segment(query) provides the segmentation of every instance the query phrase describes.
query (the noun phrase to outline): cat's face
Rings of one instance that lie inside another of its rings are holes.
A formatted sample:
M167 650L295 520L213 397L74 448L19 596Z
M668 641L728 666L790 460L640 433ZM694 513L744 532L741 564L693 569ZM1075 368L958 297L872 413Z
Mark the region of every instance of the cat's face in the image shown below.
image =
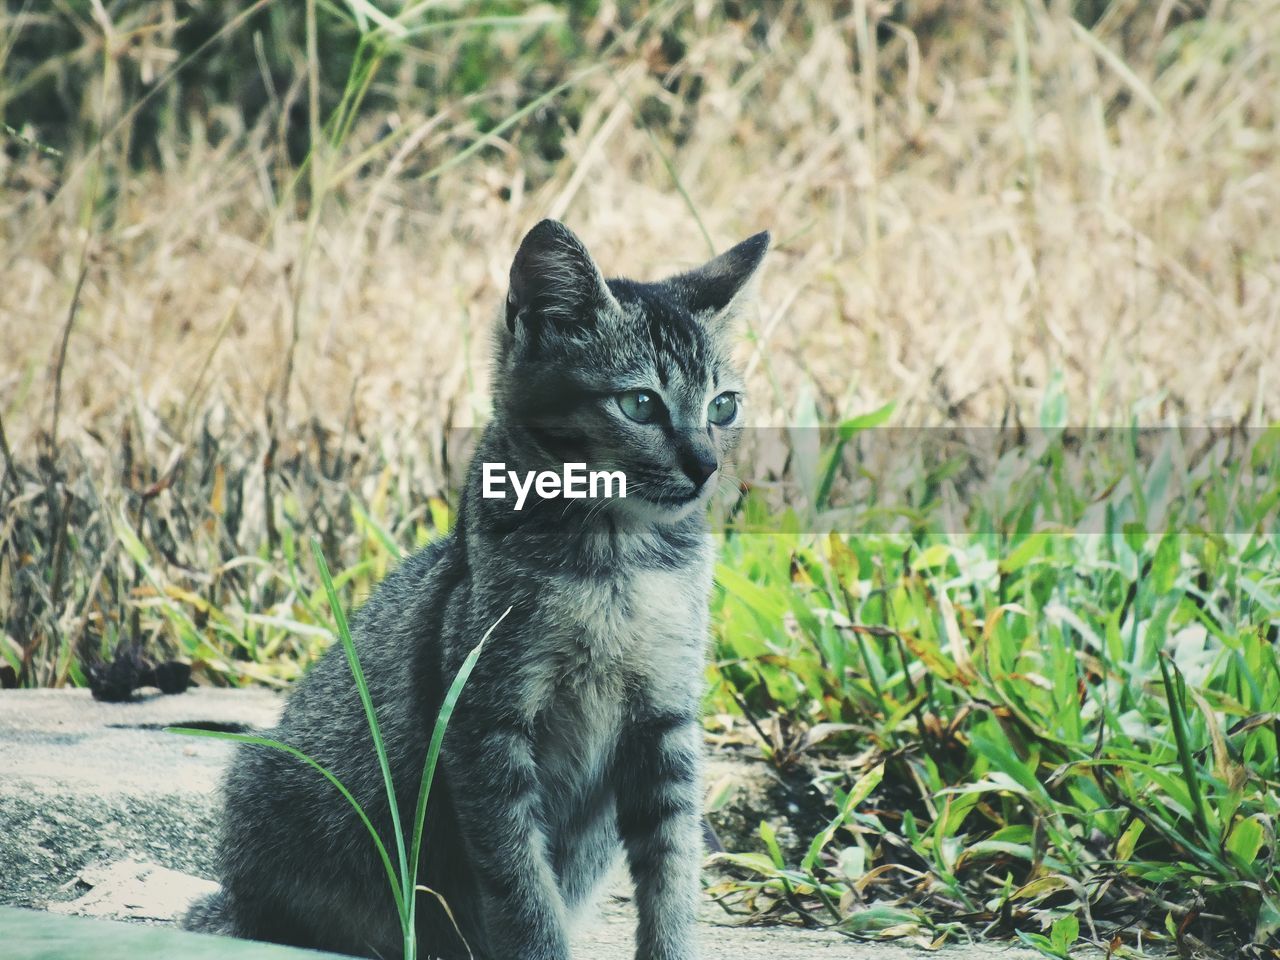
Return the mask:
M626 498L598 504L600 510L635 519L673 522L703 507L721 477L723 464L737 443L744 415L743 382L731 359L735 315L746 286L768 247L768 234L759 234L699 269L655 284L603 279L578 239L562 225L546 220L527 236L514 263L506 322L499 336L496 402L499 415L519 427L550 470L565 462L584 462L588 471L621 471L626 477Z

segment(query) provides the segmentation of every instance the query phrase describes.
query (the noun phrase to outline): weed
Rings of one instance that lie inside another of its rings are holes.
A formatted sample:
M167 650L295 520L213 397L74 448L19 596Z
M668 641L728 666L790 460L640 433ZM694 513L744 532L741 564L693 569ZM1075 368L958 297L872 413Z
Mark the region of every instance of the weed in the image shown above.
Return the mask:
M765 835L762 853L721 858L738 872L715 892L737 892L755 911L800 917L855 934L908 934L933 943L958 918L992 932L1013 933L1065 957L1073 920L1094 944L1135 936L1197 947L1273 943L1280 928L1280 870L1268 851L1280 777L1280 658L1274 641L1280 618L1280 468L1268 438L1230 459L1246 472L1150 454L1134 457L1131 435L1117 434L1087 470L1066 432L1002 454L993 475L1017 480L977 484L958 496L966 509L957 523L945 484L920 484L917 500L889 504L893 483L869 484L858 497L858 531L758 533L727 527L714 614L719 626L710 706L724 724L746 728L776 764L815 763L836 815L798 864L784 863ZM739 518L777 515L749 502L765 492L751 492Z

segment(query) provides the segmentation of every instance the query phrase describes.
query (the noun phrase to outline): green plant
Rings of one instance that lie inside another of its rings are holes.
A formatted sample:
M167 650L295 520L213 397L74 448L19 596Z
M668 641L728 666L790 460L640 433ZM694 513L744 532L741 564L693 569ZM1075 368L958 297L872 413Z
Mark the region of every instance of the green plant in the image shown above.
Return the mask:
M1070 960L1071 954L1070 949L1079 938L1079 920L1073 915L1066 915L1053 922L1049 936L1025 931L1018 931L1019 938L1025 943L1034 948L1044 955L1059 960Z
M1051 391L1038 441L1006 451L990 478L959 497L966 507L963 527L946 511L952 492L915 461L905 476L858 487L859 506L842 532L757 532L768 491L752 492L740 512L745 533L728 528L714 609L718 639L709 704L713 713L751 720L766 755L779 765L814 764L837 815L806 850L784 856L766 828L762 851L722 859L737 872L718 892L738 892L756 912L805 917L854 935L945 936L952 915L1017 935L1064 958L1081 927L1095 943L1115 936L1234 949L1280 936L1280 866L1269 852L1280 784L1280 653L1275 645L1280 618L1280 470L1272 427L1236 451L1183 456L1181 433L1173 428L1139 442L1136 431L1117 431L1078 445L1061 427L1067 412ZM856 472L826 487L836 492L863 479ZM851 770L842 759L858 751L863 765Z
M488 638L509 612L510 608L490 627L467 656L450 686L437 716L422 773L416 806L410 845L407 851L394 784L374 707L344 611L318 541L313 541L312 550L352 675L359 693L372 736L388 799L393 828L396 859L394 865L385 843L353 795L332 773L312 758L290 745L268 737L175 727L168 732L191 736L209 737L280 750L311 766L324 776L352 806L366 828L384 866L398 911L404 938L404 957L413 960L417 955L415 928L417 893L431 891L417 883L423 840L423 830L430 792L441 747L450 717Z

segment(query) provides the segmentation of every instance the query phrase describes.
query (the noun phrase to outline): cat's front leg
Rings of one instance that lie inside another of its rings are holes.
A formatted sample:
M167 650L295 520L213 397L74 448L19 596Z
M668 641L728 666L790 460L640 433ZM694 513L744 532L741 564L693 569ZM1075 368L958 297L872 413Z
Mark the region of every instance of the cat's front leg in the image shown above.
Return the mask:
M546 840L537 815L537 769L528 730L516 719L491 710L463 709L461 703L451 722L442 753L458 820L481 893L486 957L495 960L568 960L569 952L565 927L565 910L547 854Z
M635 721L619 743L618 824L635 887L639 917L636 960L696 960L697 950L695 926L701 862L700 795L701 731L693 710L685 714L651 714Z

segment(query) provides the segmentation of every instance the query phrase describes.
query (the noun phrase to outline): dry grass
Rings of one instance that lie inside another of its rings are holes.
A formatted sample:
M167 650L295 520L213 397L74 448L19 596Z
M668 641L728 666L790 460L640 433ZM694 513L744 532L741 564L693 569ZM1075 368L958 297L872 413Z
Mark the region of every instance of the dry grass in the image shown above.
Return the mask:
M1117 15L1087 35L1063 15L972 12L968 25L924 43L893 22L872 68L859 56L862 4L836 18L822 4L790 5L763 31L723 19L702 2L680 18L688 52L670 64L643 28L580 86L590 102L554 169L523 160L518 135L429 180L401 173L442 163L476 135L459 109L396 121L415 132L348 177L334 173L373 143L384 117L368 117L319 174L332 196L311 224L305 204L282 202L274 145L255 131L174 145L163 169L120 173L118 132L101 156L57 158L12 148L3 168L0 407L11 446L25 451L51 426L55 361L84 249L87 268L63 372L60 436L114 444L126 420L217 408L257 433L288 382L287 421L340 423L350 408L365 427L390 436L484 407L487 330L519 234L543 214L562 217L586 238L606 267L645 278L704 258L708 244L664 165L664 152L717 247L767 225L780 241L764 286L759 348L785 396L811 381L829 413L855 412L896 398L903 422L995 422L1008 406L1034 411L1050 370L1063 368L1079 420L1114 421L1148 398L1179 419L1275 417L1279 393L1267 361L1280 351L1280 244L1271 219L1280 202L1280 151L1274 92L1280 82L1280 12L1273 4L1241 0L1171 33L1144 17ZM85 112L109 130L131 105L111 95L108 78L85 93ZM757 365L756 414L773 421L787 416ZM642 127L632 105L665 103L670 122ZM702 92L695 102L667 91L697 79ZM190 415L162 443L188 442ZM1019 34L1026 40L1027 74L1018 74ZM297 348L287 372L296 318Z
M115 650L117 631L155 640L175 630L136 596L169 588L124 561L118 527L133 528L166 572L222 610L227 576L248 556L270 568L285 534L321 531L348 562L364 554L353 540L368 533L343 498L383 508L391 538L404 545L427 535L427 498L445 491L445 429L485 418L488 332L520 234L547 214L569 221L608 269L645 278L678 269L764 226L777 237L749 357L756 423L785 424L813 397L827 418L897 403L896 424L1032 422L1050 375L1062 371L1075 422L1263 422L1280 414L1272 357L1280 353L1280 239L1268 215L1280 206L1280 146L1274 92L1280 84L1280 8L1263 0L1211 3L1207 11L1117 3L1091 29L1041 5L924 4L900 22L883 3L764 5L770 16L731 20L718 4L676 1L624 20L608 2L583 41L597 53L569 66L570 86L495 135L478 131L474 108L510 114L541 73L526 51L536 23L494 34L511 70L466 99L425 99L379 75L403 108L365 114L301 169L290 164L281 125L291 102L309 104L314 62L299 61L295 82L252 129L226 105L190 115L190 135L161 140L159 164L128 164L135 108L120 78L129 65L163 95L175 57L164 46L165 3L126 22L88 19L80 59L102 63L81 96L91 147L57 157L11 137L0 163L0 423L11 457L8 564L0 563L10 651L52 650L41 680L77 678L69 648ZM459 31L417 37L415 49L447 75L465 51ZM237 586L238 607L261 613L297 593L262 573L256 587ZM541 159L528 127L565 124L562 159ZM1 49L30 24L9 12L0 16ZM129 596L131 617L97 610L103 590L116 608Z

